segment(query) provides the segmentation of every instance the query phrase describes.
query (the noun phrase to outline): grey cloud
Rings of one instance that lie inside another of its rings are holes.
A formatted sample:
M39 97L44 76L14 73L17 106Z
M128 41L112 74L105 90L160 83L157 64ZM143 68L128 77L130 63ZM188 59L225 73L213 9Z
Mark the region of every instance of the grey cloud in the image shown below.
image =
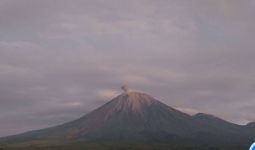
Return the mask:
M243 124L253 120L254 94L254 76L255 72L253 68L255 52L253 39L255 34L254 1L223 0L209 1L198 0L190 1L166 1L162 0L154 1L135 0L127 1L112 0L108 1L98 0L77 0L71 1L65 0L45 1L23 0L0 0L0 117L0 136L8 135L58 124L77 118L106 102L113 91L120 91L120 87L124 84L128 84L132 88L147 92L171 106L192 112L201 111L214 114L233 122ZM15 126L22 123L22 126Z

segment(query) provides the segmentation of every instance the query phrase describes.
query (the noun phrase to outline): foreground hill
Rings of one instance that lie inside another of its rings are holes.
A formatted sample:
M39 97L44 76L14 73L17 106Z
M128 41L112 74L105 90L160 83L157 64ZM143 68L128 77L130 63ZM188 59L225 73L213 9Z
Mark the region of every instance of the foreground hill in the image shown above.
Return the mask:
M246 126L242 126L231 123L210 115L200 113L196 115L192 116L186 114L166 105L152 97L144 93L134 92L125 92L107 103L86 115L74 121L50 128L29 132L0 139L0 143L7 149L14 149L17 147L27 149L58 149L105 149L109 148L122 149L170 149L212 149L240 149L247 148L255 139L255 128L253 123Z

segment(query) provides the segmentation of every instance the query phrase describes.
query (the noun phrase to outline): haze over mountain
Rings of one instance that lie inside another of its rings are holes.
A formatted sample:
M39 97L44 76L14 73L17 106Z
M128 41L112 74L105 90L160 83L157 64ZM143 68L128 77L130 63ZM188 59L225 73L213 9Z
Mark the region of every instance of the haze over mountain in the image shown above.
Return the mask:
M216 146L215 145L229 144L231 146L248 146L255 137L255 128L254 123L243 126L231 123L211 115L201 113L191 116L166 105L149 95L144 93L125 90L122 94L114 98L109 102L80 118L76 120L57 126L45 129L35 131L31 131L23 134L2 138L0 139L0 143L4 144L31 143L39 143L42 141L56 141L64 143L82 141L95 141L112 142L116 144L119 142L126 142L159 143L175 144L178 143L188 144L195 143L201 147L207 144Z
M255 88L255 71L254 66L255 58L255 0L249 0L98 0L30 0L0 0L0 117L0 136L12 135L32 129L38 129L48 127L74 119L92 110L99 105L103 104L106 97L116 91L116 86L125 83L137 89L142 89L160 99L165 103L174 107L178 106L183 110L191 110L195 112L204 112L218 116L232 122L243 125L255 120Z

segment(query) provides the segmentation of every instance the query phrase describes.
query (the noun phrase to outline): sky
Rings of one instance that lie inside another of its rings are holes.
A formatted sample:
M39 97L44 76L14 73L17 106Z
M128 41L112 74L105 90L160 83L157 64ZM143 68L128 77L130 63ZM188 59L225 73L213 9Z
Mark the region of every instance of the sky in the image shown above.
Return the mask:
M103 0L0 0L0 137L20 133L26 131L48 127L70 121L80 117L107 102L122 92L120 87L125 84L134 90L145 92L149 94L168 105L192 115L198 112L208 113L238 124L244 124L255 121L255 41L255 0Z

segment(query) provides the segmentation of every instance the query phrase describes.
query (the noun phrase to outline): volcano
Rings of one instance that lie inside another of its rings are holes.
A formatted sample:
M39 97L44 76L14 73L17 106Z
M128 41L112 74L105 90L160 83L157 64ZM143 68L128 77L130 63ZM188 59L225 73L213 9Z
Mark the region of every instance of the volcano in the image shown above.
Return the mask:
M76 120L57 126L40 130L32 131L17 135L1 138L0 141L3 145L10 145L20 143L26 143L46 141L57 141L62 143L85 142L91 141L96 142L108 142L115 143L125 142L148 143L158 143L172 145L176 145L176 143L180 143L180 145L221 145L227 143L231 145L248 146L255 138L255 129L253 125L243 126L231 123L211 115L201 113L191 116L175 109L163 103L149 95L144 93L131 91L125 91L120 95L112 99L112 100L84 116Z

